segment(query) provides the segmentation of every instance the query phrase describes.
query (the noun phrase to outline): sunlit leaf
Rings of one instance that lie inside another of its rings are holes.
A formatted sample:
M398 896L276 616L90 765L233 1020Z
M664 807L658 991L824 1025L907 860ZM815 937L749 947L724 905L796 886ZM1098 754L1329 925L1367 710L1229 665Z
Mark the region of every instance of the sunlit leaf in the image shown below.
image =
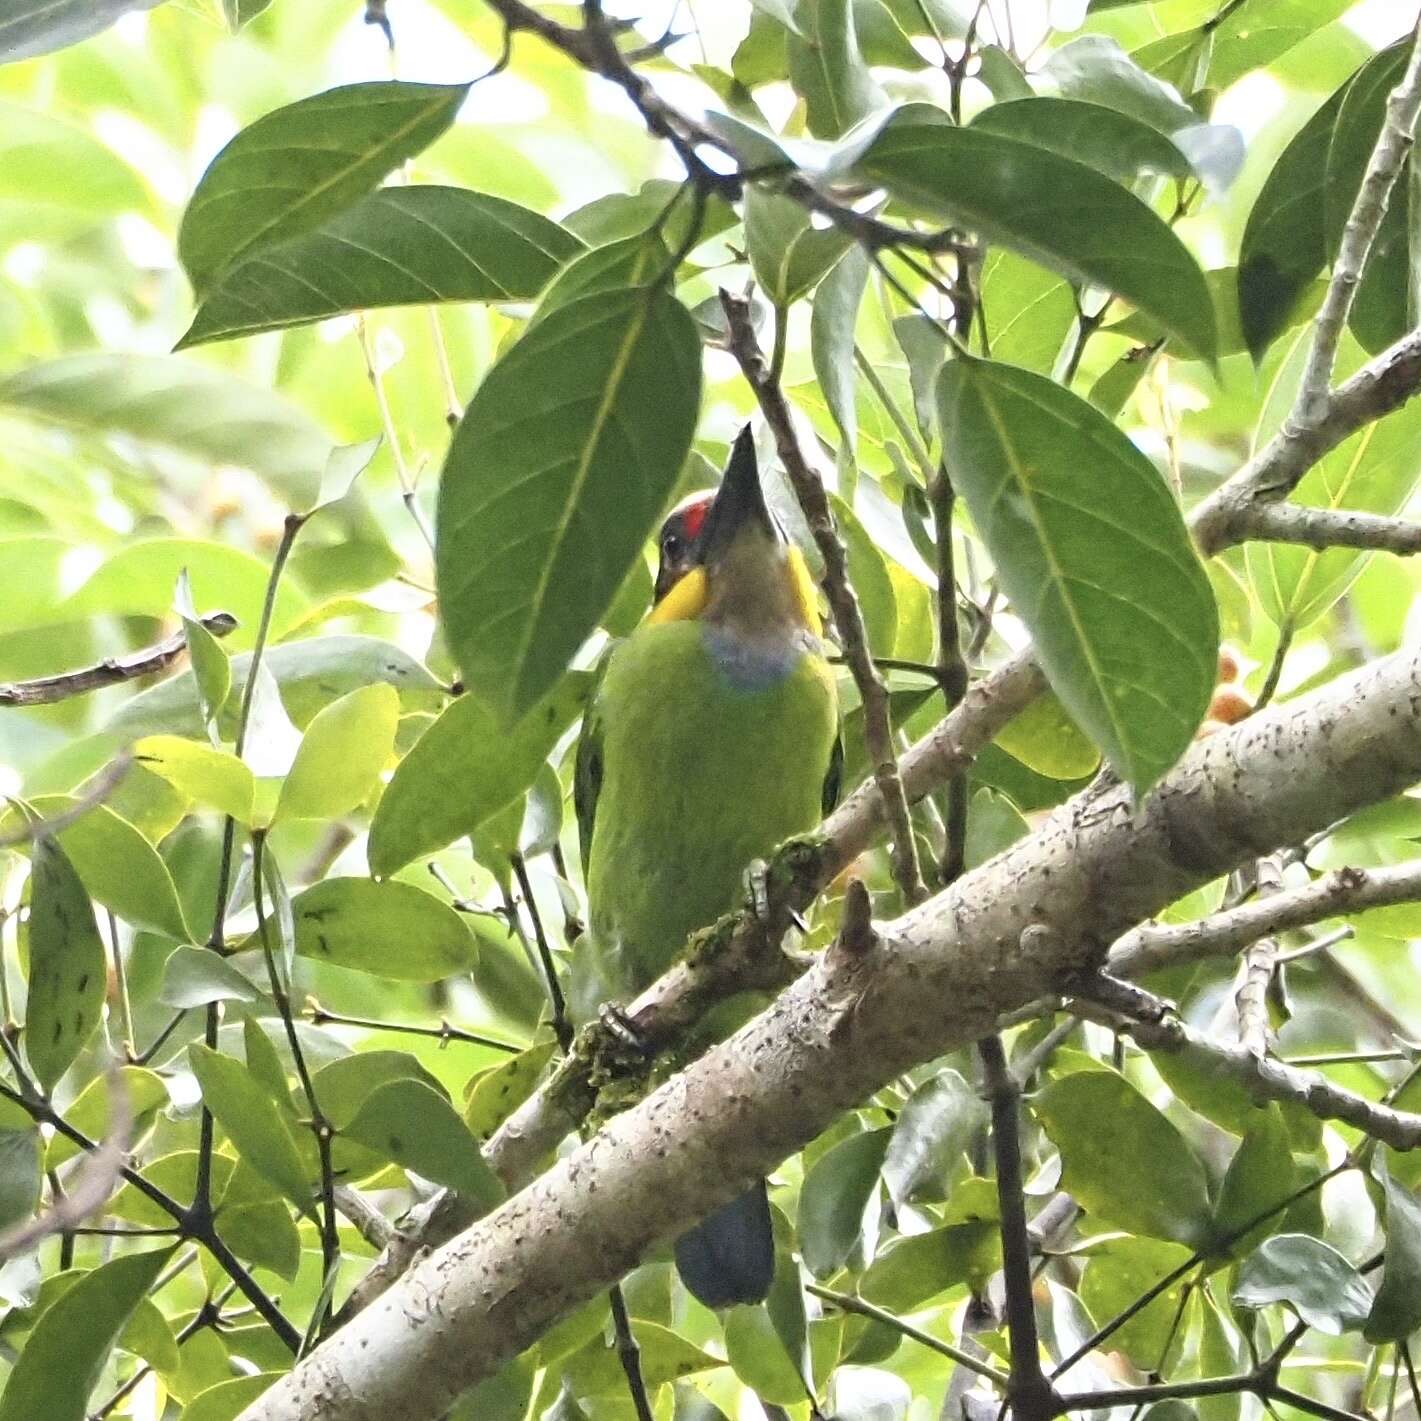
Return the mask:
M252 820L255 780L250 768L230 752L174 735L154 735L138 740L132 748L138 762L170 783L195 802L221 811L243 824Z
M390 685L382 682L358 689L320 711L308 726L295 760L283 784L275 815L276 819L336 819L360 805L372 791L392 752L399 711L398 695Z

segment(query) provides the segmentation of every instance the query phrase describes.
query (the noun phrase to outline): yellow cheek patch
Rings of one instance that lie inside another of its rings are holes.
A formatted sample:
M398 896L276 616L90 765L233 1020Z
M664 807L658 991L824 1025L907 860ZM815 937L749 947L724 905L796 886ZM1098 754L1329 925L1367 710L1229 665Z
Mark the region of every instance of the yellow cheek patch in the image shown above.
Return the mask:
M788 563L795 596L806 627L815 637L822 636L822 622L819 612L818 589L801 552L797 547L791 546L788 550Z
M698 566L684 575L657 606L650 612L648 623L656 624L695 619L703 612L708 600L708 585L705 570Z

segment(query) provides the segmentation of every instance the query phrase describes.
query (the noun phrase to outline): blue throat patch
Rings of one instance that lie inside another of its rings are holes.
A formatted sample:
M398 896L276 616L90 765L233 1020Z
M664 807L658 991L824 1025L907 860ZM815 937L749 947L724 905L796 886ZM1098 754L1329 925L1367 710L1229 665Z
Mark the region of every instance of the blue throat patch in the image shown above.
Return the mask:
M751 692L768 689L778 684L790 675L803 655L811 649L808 632L784 642L766 642L744 638L725 628L707 625L702 630L704 644L714 666L730 687L738 691Z

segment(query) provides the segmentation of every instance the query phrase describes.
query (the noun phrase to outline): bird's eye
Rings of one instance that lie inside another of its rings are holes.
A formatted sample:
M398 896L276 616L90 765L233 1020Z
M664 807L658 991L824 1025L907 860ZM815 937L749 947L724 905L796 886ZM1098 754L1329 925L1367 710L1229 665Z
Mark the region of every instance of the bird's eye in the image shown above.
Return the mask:
M676 558L682 550L683 544L681 537L673 532L668 532L664 537L662 543L663 554L668 558Z

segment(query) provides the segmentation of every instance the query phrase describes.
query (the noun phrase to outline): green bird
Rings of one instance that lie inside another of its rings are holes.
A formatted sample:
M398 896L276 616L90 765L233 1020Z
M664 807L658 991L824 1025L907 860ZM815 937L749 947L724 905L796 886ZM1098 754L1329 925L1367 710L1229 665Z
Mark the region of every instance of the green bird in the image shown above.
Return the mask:
M627 1004L677 959L691 934L743 903L747 869L785 840L812 828L833 801L837 778L838 718L834 676L823 654L816 587L799 550L791 544L765 502L748 425L737 438L719 491L676 510L662 528L655 604L646 621L607 656L579 746L575 792L589 905L589 930L574 952L571 989L573 1013L586 1020L603 1004ZM677 1268L690 1291L711 1308L765 1297L774 1267L768 1202L763 1183L683 1236L676 1246Z

